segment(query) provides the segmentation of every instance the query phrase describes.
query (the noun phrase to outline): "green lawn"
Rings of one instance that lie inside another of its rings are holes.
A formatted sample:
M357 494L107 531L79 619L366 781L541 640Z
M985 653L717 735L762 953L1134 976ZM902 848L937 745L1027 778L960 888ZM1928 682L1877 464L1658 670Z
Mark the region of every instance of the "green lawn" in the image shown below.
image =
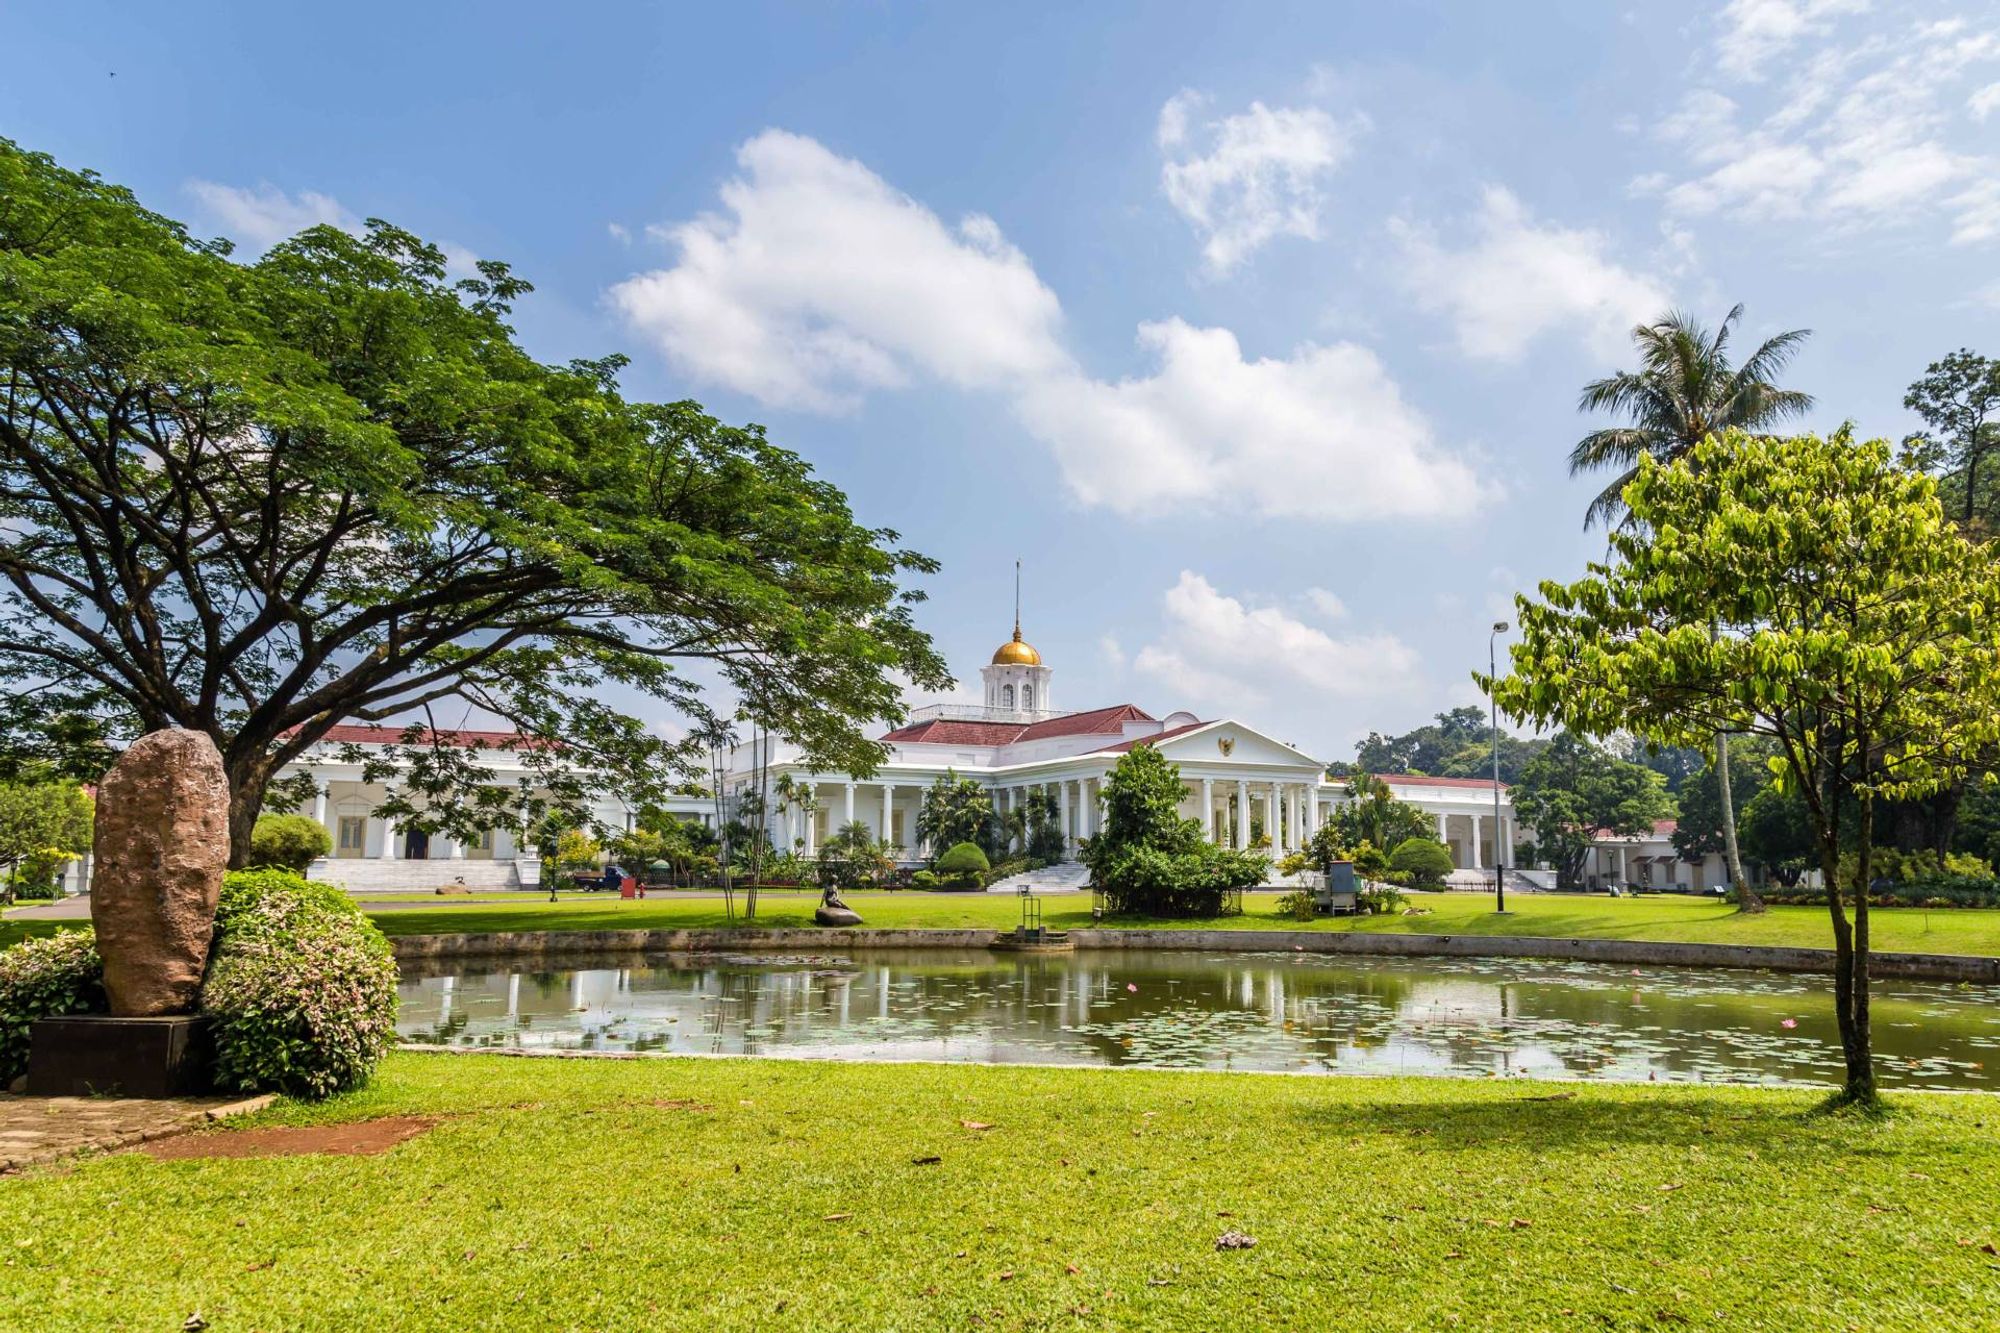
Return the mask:
M0 1326L38 1329L177 1328L197 1310L214 1331L289 1328L1475 1328L1990 1329L2000 1302L2000 1225L1987 1184L2000 1177L2000 1104L1985 1096L1904 1095L1885 1121L1815 1115L1809 1092L747 1061L563 1061L396 1054L370 1089L321 1107L283 1104L256 1122L298 1124L412 1113L443 1116L437 1129L382 1156L159 1161L122 1154L0 1181ZM1214 1241L1231 1228L1257 1239L1255 1249L1219 1253Z
M1727 904L1683 897L1612 898L1563 895L1513 895L1507 916L1495 914L1485 894L1412 894L1412 905L1429 909L1428 915L1326 918L1307 926L1278 915L1273 894L1249 894L1244 914L1214 921L1125 920L1106 924L1202 928L1347 930L1676 940L1736 944L1831 947L1831 931L1823 908L1779 907L1760 917L1744 917ZM713 927L728 924L719 898L655 896L642 901L590 898L553 903L526 901L382 912L375 919L390 934L559 929ZM1872 914L1874 945L1878 950L2000 955L2000 910L1878 910ZM1019 919L1019 901L1005 894L857 893L847 897L870 927L1012 927ZM816 894L767 894L760 905L758 925L810 926ZM1046 899L1043 920L1053 928L1090 927L1088 894Z
M1600 896L1513 894L1505 917L1494 913L1486 894L1412 894L1411 904L1429 910L1425 915L1321 919L1307 926L1277 914L1274 894L1247 894L1244 915L1212 921L1120 920L1104 924L1172 928L1395 931L1463 935L1523 935L1691 941L1724 944L1831 947L1830 927L1821 908L1775 907L1763 916L1745 917L1726 904L1679 896L1616 899ZM602 894L567 897L555 904L528 894L378 912L375 921L391 935L504 931L725 926L728 922L720 897L679 893L626 902ZM1874 947L1878 950L2000 956L2000 911L1972 909L1904 909L1872 911ZM850 894L848 900L872 927L1012 927L1019 919L1019 901L1008 895L901 892ZM765 892L756 925L782 927L810 926L815 892ZM1044 921L1054 929L1091 926L1089 895L1063 895L1044 900ZM0 923L0 943L60 928L61 923L10 920Z

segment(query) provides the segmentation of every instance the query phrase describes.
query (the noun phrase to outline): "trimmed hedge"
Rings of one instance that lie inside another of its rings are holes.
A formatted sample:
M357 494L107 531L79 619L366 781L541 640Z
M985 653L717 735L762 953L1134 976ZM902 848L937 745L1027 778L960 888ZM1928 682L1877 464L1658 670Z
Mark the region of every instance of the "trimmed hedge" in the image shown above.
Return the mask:
M108 1005L102 983L102 965L89 930L75 930L27 940L0 952L0 1091L27 1070L30 1024L37 1019L71 1014L104 1013Z
M251 838L250 864L259 867L279 867L303 873L315 860L331 853L333 840L324 825L309 817L297 814L263 814L255 821Z
M978 887L982 878L992 867L984 851L972 842L961 842L947 849L936 861L935 870L941 881L961 886Z
M319 1099L361 1084L394 1041L398 972L386 940L342 891L281 869L232 872L226 879L217 919L218 937L201 995L201 1009L214 1023L217 1084L228 1089L277 1091L300 1098Z

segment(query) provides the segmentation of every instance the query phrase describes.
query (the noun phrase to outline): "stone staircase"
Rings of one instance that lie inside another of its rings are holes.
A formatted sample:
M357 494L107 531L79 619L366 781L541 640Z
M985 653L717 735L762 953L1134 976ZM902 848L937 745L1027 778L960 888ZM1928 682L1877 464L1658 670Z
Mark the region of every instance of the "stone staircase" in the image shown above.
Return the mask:
M364 858L322 858L314 862L307 873L311 879L340 886L351 893L427 892L461 878L474 891L534 888L540 883L540 860L437 859L427 860Z
M1080 862L1063 862L1041 869L1024 872L993 883L987 888L989 893L1019 894L1025 887L1036 893L1081 891L1089 887L1090 870Z

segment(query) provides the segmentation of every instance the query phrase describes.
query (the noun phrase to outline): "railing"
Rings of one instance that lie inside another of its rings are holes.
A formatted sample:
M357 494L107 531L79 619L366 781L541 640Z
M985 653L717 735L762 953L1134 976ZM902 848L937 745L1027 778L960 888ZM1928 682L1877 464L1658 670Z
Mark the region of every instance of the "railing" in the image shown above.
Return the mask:
M1008 722L1028 723L1071 715L1072 710L1011 709L978 705L949 704L934 704L912 709L908 722L915 723L934 720Z

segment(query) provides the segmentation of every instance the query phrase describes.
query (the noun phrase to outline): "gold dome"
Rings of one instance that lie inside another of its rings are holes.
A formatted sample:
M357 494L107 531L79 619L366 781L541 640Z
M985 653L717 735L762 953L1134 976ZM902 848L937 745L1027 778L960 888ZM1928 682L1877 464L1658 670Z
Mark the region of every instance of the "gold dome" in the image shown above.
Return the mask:
M1018 626L1012 639L994 652L991 663L998 665L1022 665L1041 666L1041 658L1037 650L1022 640Z

